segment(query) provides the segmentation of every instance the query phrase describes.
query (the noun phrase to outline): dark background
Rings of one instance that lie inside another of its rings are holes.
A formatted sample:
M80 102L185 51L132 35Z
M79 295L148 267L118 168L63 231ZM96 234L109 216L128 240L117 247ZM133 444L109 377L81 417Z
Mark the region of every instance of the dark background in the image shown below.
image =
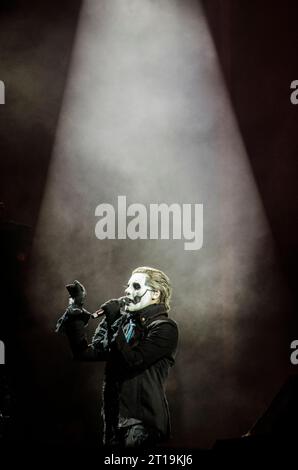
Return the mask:
M98 391L94 390L90 377L94 377L94 367L87 364L77 365L61 361L61 366L49 370L48 364L57 363L60 354L64 354L62 347L55 352L51 346L52 333L43 329L31 312L23 287L30 268L30 251L40 208L71 56L81 2L76 0L57 2L19 1L0 2L0 78L6 84L6 104L0 107L0 200L5 203L6 213L2 210L1 234L1 284L2 288L1 337L6 343L7 363L5 372L10 392L10 439L32 442L98 442L99 407L93 404L99 400L102 366L99 364ZM242 136L274 238L279 269L286 281L287 296L279 318L284 318L285 328L281 332L286 345L298 335L296 315L297 215L297 134L296 130L298 107L290 103L290 83L298 77L297 49L298 39L297 23L298 5L296 1L275 1L205 0L203 3ZM275 374L268 378L268 387L263 395L255 396L255 408L243 423L233 414L226 429L217 428L227 437L249 428L282 383L282 378L297 371L284 361ZM199 422L197 435L188 438L184 445L194 446L213 441L218 437L215 429L208 429L208 436L200 436ZM241 379L253 381L251 371L246 373L244 364ZM177 405L175 422L177 429L183 420ZM249 352L251 362L259 361L253 347ZM173 445L179 445L180 436L177 430ZM179 393L174 391L171 395L179 401ZM265 331L261 332L266 338L266 324L262 324ZM37 358L32 362L32 350ZM210 412L216 416L216 406ZM52 389L44 386L50 382Z

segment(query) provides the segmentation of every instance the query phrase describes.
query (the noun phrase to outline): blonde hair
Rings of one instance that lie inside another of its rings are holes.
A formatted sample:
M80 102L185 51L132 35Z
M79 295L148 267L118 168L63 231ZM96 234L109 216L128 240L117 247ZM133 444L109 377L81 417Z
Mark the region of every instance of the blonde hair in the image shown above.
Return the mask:
M138 273L142 273L148 275L148 285L155 291L159 291L160 293L159 303L164 303L167 310L170 310L170 301L172 293L172 289L169 277L163 272L161 270L150 267L145 266L143 267L139 267L133 270L132 274Z

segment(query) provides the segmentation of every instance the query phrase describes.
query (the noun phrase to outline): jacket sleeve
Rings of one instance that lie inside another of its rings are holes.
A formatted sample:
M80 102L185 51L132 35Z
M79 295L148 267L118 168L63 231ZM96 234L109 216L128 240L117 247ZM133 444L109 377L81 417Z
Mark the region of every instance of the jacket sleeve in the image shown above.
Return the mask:
M150 327L147 335L136 347L131 347L126 341L122 328L120 328L115 339L115 346L121 356L126 367L132 372L141 372L148 368L157 361L163 358L167 358L173 361L176 352L178 339L178 329L175 321L163 322Z
M109 354L108 335L108 329L105 319L98 326L93 337L91 344L88 344L88 342L84 323L79 320L73 320L64 326L64 333L67 335L74 359L80 361L103 361L107 360Z

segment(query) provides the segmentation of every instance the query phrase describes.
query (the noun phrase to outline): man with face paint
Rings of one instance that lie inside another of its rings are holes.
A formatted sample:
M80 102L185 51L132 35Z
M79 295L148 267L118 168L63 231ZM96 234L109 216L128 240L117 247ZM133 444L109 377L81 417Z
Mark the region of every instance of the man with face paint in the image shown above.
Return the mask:
M126 286L124 298L110 300L101 306L105 317L98 325L90 345L88 343L84 329L91 315L83 307L83 301L86 295L86 290L79 282L75 280L75 291L67 285L70 295L70 305L58 322L56 331L65 333L68 337L75 359L89 361L106 361L105 376L103 386L103 400L102 413L104 421L104 444L108 446L139 447L150 446L167 439L170 434L170 424L169 411L164 386L170 367L174 365L178 339L178 330L176 322L167 316L170 308L171 288L169 278L160 270L148 267L140 267L134 270Z

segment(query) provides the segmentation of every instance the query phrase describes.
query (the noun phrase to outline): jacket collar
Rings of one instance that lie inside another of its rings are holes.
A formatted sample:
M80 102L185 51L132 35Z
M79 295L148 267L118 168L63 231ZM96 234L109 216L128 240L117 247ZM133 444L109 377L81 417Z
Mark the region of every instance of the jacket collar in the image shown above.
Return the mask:
M166 305L162 303L160 304L153 304L146 307L142 309L132 313L131 316L138 321L143 325L145 325L152 321L155 317L162 315L168 316L167 310L165 306Z

